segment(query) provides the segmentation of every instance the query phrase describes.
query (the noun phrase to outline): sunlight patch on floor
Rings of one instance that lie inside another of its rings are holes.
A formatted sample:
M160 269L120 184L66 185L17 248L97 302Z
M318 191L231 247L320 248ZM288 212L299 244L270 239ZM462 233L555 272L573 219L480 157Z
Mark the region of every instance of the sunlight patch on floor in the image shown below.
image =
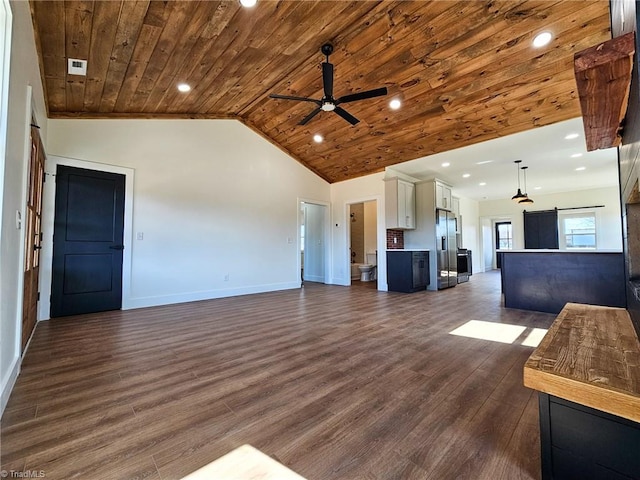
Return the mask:
M454 335L492 341L509 344L515 343L523 334L528 327L517 325L475 320L470 321L448 333ZM546 329L536 328L531 328L527 335L521 343L523 346L537 347L547 331Z
M215 460L196 471L186 476L181 480L302 480L306 479L297 474L260 451L249 445L244 445Z
M522 343L523 346L537 347L542 340L546 333L547 333L548 329L538 328L532 328L531 331Z

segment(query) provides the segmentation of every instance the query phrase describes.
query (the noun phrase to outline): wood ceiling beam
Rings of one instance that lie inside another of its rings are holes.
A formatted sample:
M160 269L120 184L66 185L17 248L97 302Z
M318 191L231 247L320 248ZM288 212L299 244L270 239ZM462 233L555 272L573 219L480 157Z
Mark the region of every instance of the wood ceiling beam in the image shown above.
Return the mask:
M635 51L635 36L634 31L574 54L574 68L583 119L587 151L620 146L621 140L620 131L622 121L626 115L633 65L633 58Z

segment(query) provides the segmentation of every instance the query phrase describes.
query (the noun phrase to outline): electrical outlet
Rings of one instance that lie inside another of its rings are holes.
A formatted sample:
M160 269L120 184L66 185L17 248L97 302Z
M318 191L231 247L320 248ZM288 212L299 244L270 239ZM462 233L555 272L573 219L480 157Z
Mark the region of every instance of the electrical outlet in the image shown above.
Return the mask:
M143 240L144 238L144 233L142 232L137 232L137 240Z
M393 237L393 243L396 244L398 243L397 238L398 237Z

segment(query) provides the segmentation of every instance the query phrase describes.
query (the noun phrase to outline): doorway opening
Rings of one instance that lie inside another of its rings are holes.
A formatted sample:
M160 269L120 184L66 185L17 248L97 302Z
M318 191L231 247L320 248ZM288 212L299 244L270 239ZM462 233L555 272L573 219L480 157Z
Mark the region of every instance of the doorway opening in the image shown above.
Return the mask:
M378 263L377 226L377 200L372 200L358 203L349 204L349 267L350 281L352 286L378 288L378 274L377 269Z
M496 260L496 269L501 269L501 258L502 256L497 250L509 250L513 249L513 236L512 225L510 221L495 222L495 238Z
M313 282L326 283L326 274L327 270L326 265L327 258L326 251L326 238L327 230L326 226L327 218L327 206L323 205L306 202L300 202L300 259L301 277L302 283L307 282Z

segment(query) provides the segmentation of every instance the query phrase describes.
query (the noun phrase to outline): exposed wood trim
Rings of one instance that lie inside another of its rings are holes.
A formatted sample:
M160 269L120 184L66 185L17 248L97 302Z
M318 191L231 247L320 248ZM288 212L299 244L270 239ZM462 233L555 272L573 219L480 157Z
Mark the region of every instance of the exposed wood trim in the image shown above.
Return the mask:
M131 113L115 112L111 113L105 112L51 112L49 118L53 119L230 119L241 120L236 114L225 114L209 113L205 114L193 113L147 113L143 112Z
M586 144L588 151L618 146L621 141L620 130L627 108L635 48L635 33L631 32L574 54L574 68L584 123Z

